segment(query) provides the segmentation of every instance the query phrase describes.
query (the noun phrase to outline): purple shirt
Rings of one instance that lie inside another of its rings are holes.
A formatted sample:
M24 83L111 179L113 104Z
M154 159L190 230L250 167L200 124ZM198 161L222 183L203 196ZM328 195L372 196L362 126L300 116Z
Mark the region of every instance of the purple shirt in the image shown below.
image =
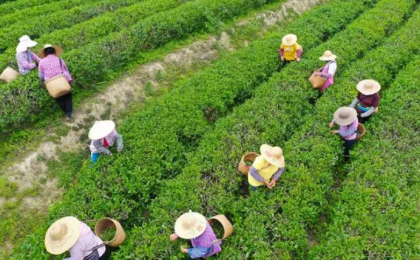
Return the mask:
M351 123L350 125L340 126L340 128L338 132L343 139L346 140L352 140L356 139L357 135L356 131L357 131L358 124L359 122L357 117L356 120ZM331 121L334 122L334 121L335 120Z
M62 68L61 66L60 68L60 60L55 54L51 54L41 60L39 64L39 75L40 79L45 81L58 75L63 74L69 83L70 81L71 83L72 79L69 73L66 63L61 59Z
M24 51L26 52L21 52L16 54L16 58L18 67L19 69L19 73L22 75L24 75L31 71L32 69L36 67L36 65L34 62L34 61L38 63L38 65L41 60L41 59L31 51Z
M203 257L208 257L213 255L221 251L221 241L214 243L213 242L217 239L215 234L210 224L208 223L207 222L205 232L199 236L195 238L191 239L191 241L193 248L188 249L188 253L192 259Z

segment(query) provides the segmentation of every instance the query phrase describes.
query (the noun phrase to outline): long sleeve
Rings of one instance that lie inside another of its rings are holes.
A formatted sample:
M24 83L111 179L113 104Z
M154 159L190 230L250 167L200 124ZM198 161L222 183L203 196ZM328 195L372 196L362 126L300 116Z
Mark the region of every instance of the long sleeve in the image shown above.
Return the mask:
M199 246L201 247L193 248L188 249L188 253L192 259L194 259L199 258L204 256L208 253L211 248L212 247L206 248L207 247L203 247Z
M30 70L36 67L36 64L28 62L27 57L26 51L21 53L16 54L17 62L22 68Z
M107 154L108 155L112 153L102 145L101 140L93 140L92 145L93 143L93 145L96 149L98 152Z
M68 81L68 82L72 82L72 78L68 69L66 62L63 60L62 59L62 64L64 72L64 75Z
M123 139L121 135L119 134L118 133L115 137L117 141L117 148L118 150L122 150L123 148Z
M361 117L364 118L369 116L372 115L375 109L374 107L370 107L370 109L364 113L361 114Z
M256 180L260 182L264 182L265 180L259 173L257 169L253 166L251 166L250 168L249 175L250 173L252 177Z
M347 137L352 135L356 132L357 128L357 123L356 125L352 123L352 124L347 127L347 129L345 129L342 127L339 128L341 129L337 132L343 137Z
M285 168L283 166L281 169L280 167L274 175L273 175L272 179L276 181L279 179L284 171Z
M31 52L30 53L30 54L32 58L35 62L39 64L39 63L41 60L35 53Z
M297 56L296 57L300 59L303 51L301 48L299 48L296 53L297 53Z
M284 54L284 50L280 47L279 52L279 54L282 58Z
M354 108L359 102L360 102L358 98L355 98L350 105L350 107Z

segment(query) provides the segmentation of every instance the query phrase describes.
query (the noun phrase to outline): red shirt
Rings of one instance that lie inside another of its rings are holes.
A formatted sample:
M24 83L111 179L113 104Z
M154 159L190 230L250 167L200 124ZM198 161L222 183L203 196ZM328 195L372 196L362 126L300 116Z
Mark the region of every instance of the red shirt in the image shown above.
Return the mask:
M359 92L357 98L358 100L359 98L360 105L365 108L373 107L375 108L379 106L379 103L380 97L378 93L376 93L372 95L365 95ZM359 113L363 113L365 111L361 111L356 107L356 108Z

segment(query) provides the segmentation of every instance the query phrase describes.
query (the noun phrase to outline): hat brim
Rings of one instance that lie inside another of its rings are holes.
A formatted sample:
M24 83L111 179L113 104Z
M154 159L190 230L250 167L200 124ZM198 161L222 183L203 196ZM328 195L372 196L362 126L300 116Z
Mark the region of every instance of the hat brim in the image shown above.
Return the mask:
M319 59L322 61L329 61L336 60L337 56L335 55L331 55L333 56L321 56Z
M26 42L22 43L19 43L16 49L16 52L19 53L26 51L27 49L35 46L39 43L36 42L31 40L31 41Z
M373 80L363 80L357 84L357 90L363 94L366 95L371 95L375 94L379 92L381 88L379 83L377 81ZM367 84L368 83L372 84L375 86L371 89L368 89L370 90L364 88L365 84Z
M202 215L196 212L190 212L192 213L187 212L189 213L185 213L179 217L176 221L175 226L175 233L180 237L184 239L192 239L197 237L203 234L204 233L206 228L207 222L206 218ZM186 215L187 214L193 214L197 221L196 220L196 224L192 229L186 230L182 225L182 220Z
M45 237L45 246L48 252L54 255L58 255L63 253L70 249L77 241L80 235L80 222L77 218L73 217L65 217L58 220L51 225L47 231ZM49 236L49 232L51 228L55 225L60 225L64 223L67 227L67 232L65 236L59 241L55 241Z
M282 43L287 46L289 46L294 45L297 41L297 36L295 35L287 35L282 38ZM291 40L290 41L288 40L287 39L288 36L291 36Z
M102 139L103 138L110 134L115 128L115 123L112 121L109 120L105 121L96 121L92 127L89 132L89 139L94 140Z
M261 154L266 161L271 164L277 167L281 168L285 166L285 162L283 154L280 159L272 158L271 156L271 158L266 155L266 152L271 150L273 147L267 144L263 144L262 146L261 144L260 150Z
M44 52L46 48L54 48L55 52L56 57L57 56L61 56L61 55L63 51L63 49L59 46L54 45L54 46L45 47L39 50L38 55L40 58L44 58L46 57L45 52Z
M353 108L347 107L344 109L348 109L350 111L350 115L349 117L345 119L341 119L339 116L339 114L341 110L339 108L334 114L334 122L341 126L349 125L354 122L357 118L357 111Z

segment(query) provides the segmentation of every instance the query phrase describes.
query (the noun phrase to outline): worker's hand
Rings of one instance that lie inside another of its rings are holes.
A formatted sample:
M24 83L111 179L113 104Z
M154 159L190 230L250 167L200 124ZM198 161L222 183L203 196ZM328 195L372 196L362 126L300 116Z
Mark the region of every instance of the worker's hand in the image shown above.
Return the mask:
M170 235L170 240L173 241L177 240L179 238L178 235L176 235L175 233Z
M270 184L272 188L276 185L276 180L272 179L274 180L271 180Z
M282 56L280 56L281 61L284 61L284 57Z
M335 131L331 131L332 134L338 134L338 130L333 130Z
M184 253L188 253L188 249L187 249L182 246L181 247L181 252Z
M272 189L271 183L267 182L269 181L264 181L265 186L270 189Z
M110 156L114 155L110 152L109 155Z
M300 60L300 58L296 58L296 61L299 62Z
M329 124L329 128L333 128L335 124L333 123L335 122L332 122Z
M118 149L116 150L120 153L122 150L123 149Z

